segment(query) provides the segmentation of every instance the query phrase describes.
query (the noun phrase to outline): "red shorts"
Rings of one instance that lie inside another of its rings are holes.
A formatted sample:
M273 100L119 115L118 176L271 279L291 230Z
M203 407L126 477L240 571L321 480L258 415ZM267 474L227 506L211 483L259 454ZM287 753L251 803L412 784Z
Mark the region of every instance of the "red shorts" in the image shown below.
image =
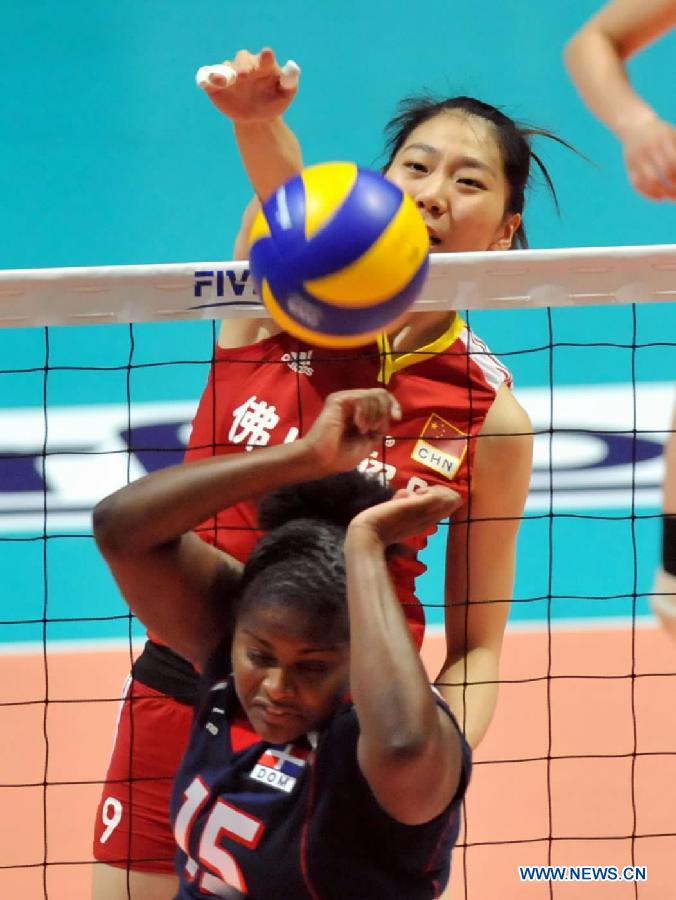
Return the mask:
M94 838L93 853L96 860L111 865L145 872L173 874L176 849L170 821L170 802L174 778L187 746L194 712L193 706L178 701L129 677L123 696L113 751L97 814Z

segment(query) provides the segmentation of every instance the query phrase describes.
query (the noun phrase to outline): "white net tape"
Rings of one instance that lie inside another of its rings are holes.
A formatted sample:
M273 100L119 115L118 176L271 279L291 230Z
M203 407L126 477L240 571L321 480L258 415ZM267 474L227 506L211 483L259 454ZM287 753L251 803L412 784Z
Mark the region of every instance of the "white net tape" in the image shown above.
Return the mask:
M15 270L0 271L0 326L13 327L248 317L267 315L251 279L247 261ZM527 308L676 301L676 244L648 246L486 252L432 255L428 279L415 305L416 310Z

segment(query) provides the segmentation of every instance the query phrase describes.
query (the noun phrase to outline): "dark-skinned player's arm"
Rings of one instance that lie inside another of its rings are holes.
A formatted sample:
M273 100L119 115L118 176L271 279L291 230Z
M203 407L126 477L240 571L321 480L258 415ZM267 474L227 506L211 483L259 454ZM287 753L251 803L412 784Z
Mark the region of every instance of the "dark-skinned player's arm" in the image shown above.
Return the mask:
M364 510L349 525L345 544L350 625L350 689L360 725L358 756L360 767L379 803L392 817L405 824L416 825L430 821L447 808L458 791L462 775L463 753L459 730L437 702L413 641L388 571L385 549L390 545L425 531L453 512L461 498L449 488L437 486L413 494L401 489L392 500Z
M327 397L322 411L305 437L289 444L226 456L218 456L175 466L148 475L103 499L94 510L94 537L131 611L160 639L200 668L223 638L228 628L228 601L234 596L242 565L227 554L201 540L192 530L221 510L248 499L255 499L281 486L352 469L381 441L391 420L401 417L398 404L384 388L337 392Z

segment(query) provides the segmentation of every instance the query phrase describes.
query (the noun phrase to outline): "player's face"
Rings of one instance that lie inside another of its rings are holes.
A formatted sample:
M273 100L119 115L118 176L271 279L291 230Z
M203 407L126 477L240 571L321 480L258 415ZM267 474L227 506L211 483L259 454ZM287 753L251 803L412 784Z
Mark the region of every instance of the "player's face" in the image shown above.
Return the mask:
M287 743L310 731L317 729L331 714L347 690L349 663L348 643L342 638L307 636L307 624L301 615L284 607L266 604L253 606L236 625L232 655L234 680L238 698L253 727L263 739L272 743Z
M505 214L510 187L504 174L501 151L493 133L491 124L480 118L457 112L444 112L420 125L408 137L386 173L387 177L410 195L418 206L428 227L432 252L454 252L508 249L520 222L518 214Z

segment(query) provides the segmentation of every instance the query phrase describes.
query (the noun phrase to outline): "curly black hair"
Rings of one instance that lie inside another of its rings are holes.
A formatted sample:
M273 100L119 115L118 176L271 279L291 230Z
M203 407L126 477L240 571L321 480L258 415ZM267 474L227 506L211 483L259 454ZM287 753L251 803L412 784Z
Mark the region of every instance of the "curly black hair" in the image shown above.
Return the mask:
M346 603L346 578L343 546L346 529L352 519L362 511L392 497L392 490L377 480L354 470L314 481L287 486L265 497L259 507L259 524L267 533L257 542L244 567L235 612L237 618L246 614L254 604L267 603L292 608L299 613L302 621L310 625L310 635L325 635L337 629L340 638L348 638L348 626Z
M230 619L226 625L224 637L212 653L203 670L198 691L199 720L206 714L208 693L212 684L229 673L231 668L231 645L235 622L260 604L275 605L297 612L304 639L317 640L346 640L349 636L346 589L346 576L343 547L346 529L352 519L363 510L390 499L394 492L379 480L353 470L315 481L299 483L282 488L263 498L259 506L259 525L267 532L256 544L245 565Z

